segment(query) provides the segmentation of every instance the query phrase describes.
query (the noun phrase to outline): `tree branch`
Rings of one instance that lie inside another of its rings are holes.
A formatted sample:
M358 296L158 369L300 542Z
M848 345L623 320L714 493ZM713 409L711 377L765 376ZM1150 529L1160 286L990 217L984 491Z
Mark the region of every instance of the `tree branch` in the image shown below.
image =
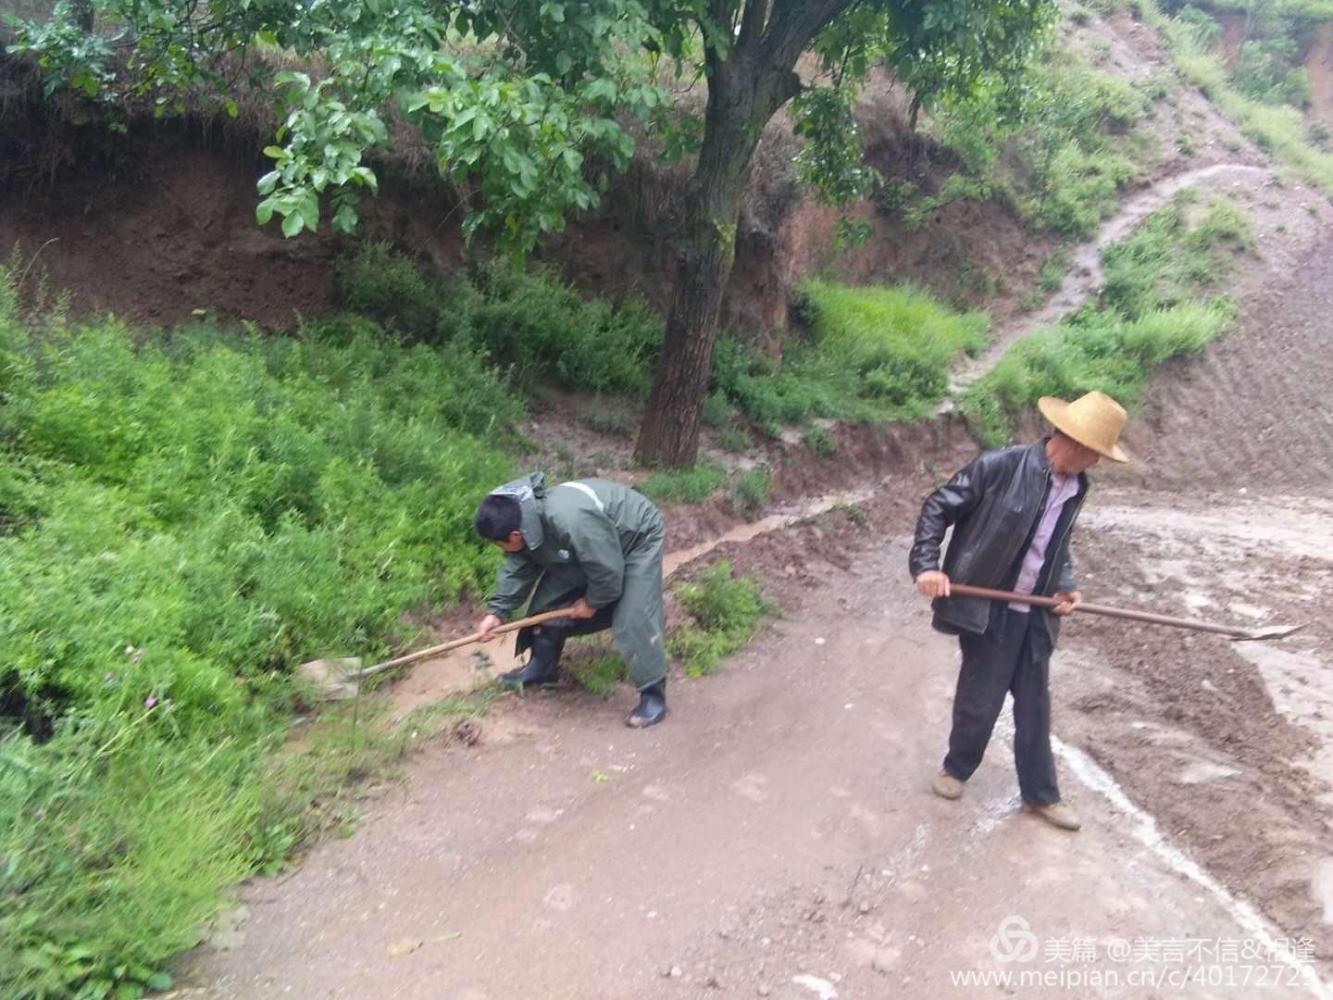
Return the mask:
M861 0L776 0L764 39L764 45L769 60L787 66L794 66L796 60L809 45L816 34L837 17L859 4Z

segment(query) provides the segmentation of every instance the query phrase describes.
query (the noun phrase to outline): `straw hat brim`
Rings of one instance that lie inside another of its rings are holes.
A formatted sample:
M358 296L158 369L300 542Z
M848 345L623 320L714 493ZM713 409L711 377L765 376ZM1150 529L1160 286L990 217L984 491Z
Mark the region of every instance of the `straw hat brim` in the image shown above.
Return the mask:
M1107 448L1088 438L1075 423L1069 420L1067 412L1070 404L1058 398L1046 396L1038 399L1038 408L1044 418L1058 430L1075 441L1111 460L1120 463L1126 463L1130 461L1129 455L1116 443Z

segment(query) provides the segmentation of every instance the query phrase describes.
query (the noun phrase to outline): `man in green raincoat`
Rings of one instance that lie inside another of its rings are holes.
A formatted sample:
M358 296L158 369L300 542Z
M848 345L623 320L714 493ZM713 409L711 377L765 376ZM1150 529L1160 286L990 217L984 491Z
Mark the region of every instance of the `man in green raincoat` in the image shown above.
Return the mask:
M474 523L479 534L507 552L487 614L477 629L486 637L527 601L530 615L571 605L572 617L520 630L516 651L532 650L527 664L500 677L502 683L521 686L552 684L557 679L559 659L567 637L612 629L617 647L627 661L629 678L640 692L640 701L627 720L632 727L652 726L665 717L665 615L662 589L663 523L660 512L648 499L624 485L596 479L567 482L547 489L543 473L533 473L496 489L481 502Z

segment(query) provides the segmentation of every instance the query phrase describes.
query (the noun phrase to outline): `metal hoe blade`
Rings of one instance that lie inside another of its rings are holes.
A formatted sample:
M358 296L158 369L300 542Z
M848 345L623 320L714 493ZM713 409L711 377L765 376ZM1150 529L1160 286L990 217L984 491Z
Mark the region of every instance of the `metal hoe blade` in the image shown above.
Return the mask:
M1247 633L1234 635L1231 641L1261 641L1282 639L1305 628L1305 624L1291 626L1276 626L1258 629Z

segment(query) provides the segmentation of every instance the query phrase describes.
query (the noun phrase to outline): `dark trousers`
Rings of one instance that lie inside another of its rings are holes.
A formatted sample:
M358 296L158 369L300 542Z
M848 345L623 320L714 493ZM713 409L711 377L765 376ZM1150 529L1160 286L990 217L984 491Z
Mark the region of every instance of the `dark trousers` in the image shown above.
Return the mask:
M980 764L1007 693L1013 693L1015 730L1014 747L1016 768L1023 801L1035 804L1050 804L1060 800L1050 740L1049 661L1053 646L1042 611L1018 612L998 603L992 611L989 627L983 635L964 634L959 637L962 661L953 708L953 722L944 769L955 778L966 781Z

